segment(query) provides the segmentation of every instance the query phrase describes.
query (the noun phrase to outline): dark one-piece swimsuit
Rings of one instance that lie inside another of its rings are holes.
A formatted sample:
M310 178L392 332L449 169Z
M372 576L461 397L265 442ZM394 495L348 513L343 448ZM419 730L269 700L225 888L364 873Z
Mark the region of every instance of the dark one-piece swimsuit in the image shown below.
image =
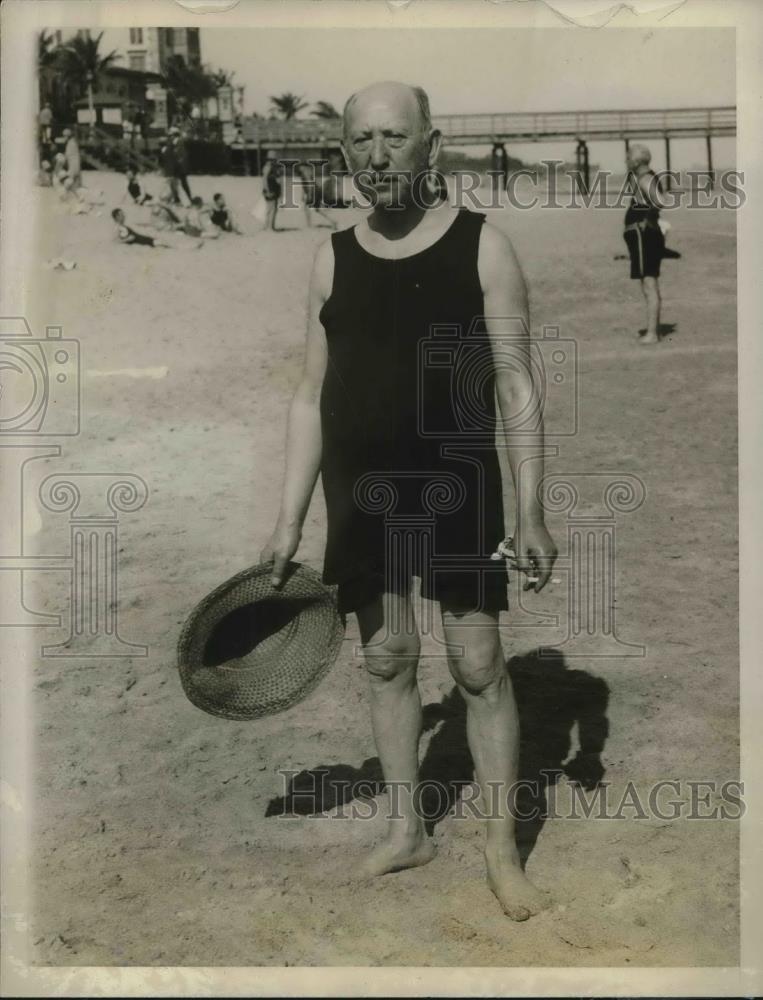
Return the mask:
M492 354L484 322L484 303L478 270L478 251L484 215L461 209L446 233L424 251L396 260L377 257L361 247L352 228L332 236L335 264L332 290L319 315L327 337L328 362L321 395L322 458L321 473L328 523L323 582L338 585L340 611L356 611L386 591L406 594L412 574L421 578L421 595L456 611L499 611L508 608L506 567L488 558L504 535L502 480L495 443L496 410Z

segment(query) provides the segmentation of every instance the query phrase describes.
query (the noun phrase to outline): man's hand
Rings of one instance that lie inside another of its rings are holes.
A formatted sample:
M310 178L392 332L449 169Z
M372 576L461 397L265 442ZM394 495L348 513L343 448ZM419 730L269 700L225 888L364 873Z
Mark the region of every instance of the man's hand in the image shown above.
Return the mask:
M525 591L532 589L539 593L550 579L553 566L559 551L542 521L519 525L514 537L514 550L516 554L515 567L529 576L524 586Z
M279 588L283 583L287 567L289 562L297 551L301 538L301 530L297 527L284 525L279 521L260 555L260 564L273 562L271 582L274 587Z

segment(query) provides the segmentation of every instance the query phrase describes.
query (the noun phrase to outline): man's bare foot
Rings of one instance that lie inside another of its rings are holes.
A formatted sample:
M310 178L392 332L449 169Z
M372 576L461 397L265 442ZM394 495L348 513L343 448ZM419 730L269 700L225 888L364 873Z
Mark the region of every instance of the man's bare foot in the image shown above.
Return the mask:
M523 872L516 849L492 849L488 847L485 852L488 884L508 917L516 921L523 921L549 906L550 902L549 898L535 887Z
M403 836L392 836L372 851L360 868L361 877L374 877L426 864L434 858L436 851L432 840L423 831Z

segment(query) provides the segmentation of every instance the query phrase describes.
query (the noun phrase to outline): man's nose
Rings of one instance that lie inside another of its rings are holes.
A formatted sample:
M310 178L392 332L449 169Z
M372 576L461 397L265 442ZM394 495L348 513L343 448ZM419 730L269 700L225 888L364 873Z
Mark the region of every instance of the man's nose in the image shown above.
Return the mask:
M382 169L388 165L388 152L383 137L379 136L372 140L370 160L372 168L377 169Z

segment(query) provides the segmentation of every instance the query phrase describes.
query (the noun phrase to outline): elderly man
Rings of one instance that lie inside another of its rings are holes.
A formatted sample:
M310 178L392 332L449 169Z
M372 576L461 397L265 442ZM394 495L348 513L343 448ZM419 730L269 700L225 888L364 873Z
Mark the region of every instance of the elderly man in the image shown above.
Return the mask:
M638 336L641 344L655 344L659 342L659 326L661 301L659 283L661 262L665 252L665 242L658 216L662 205L659 197L658 180L654 171L650 169L651 152L644 144L631 144L625 158L632 186L632 201L626 212L624 224L624 237L630 256L630 278L640 280L646 307L647 325L645 331Z
M374 876L427 863L435 854L417 804L418 746L422 725L422 709L416 676L420 645L411 607L410 574L421 577L421 596L439 601L450 670L466 702L468 738L487 819L486 859L488 883L509 916L522 921L544 905L544 897L524 875L515 842L512 790L516 781L519 739L517 712L499 638L498 614L507 608L506 566L489 558L504 533L501 474L494 443L496 391L518 497L514 544L519 568L529 574L526 589L540 590L548 580L557 550L545 527L537 490L542 473L542 426L522 433L518 415L537 410L537 393L528 366L527 301L524 280L509 240L477 213L457 209L425 194L442 138L431 126L428 98L420 88L381 82L351 96L344 111L344 152L349 165L374 205L363 223L335 235L317 251L311 283L305 369L289 411L283 493L276 527L260 558L273 563L273 583L279 585L300 542L302 524L320 470L329 518L323 580L337 584L340 610L357 614L369 681L372 726L385 779L395 800L385 841L370 854L363 871ZM476 376L482 404L476 436L458 424L459 378ZM420 350L434 328L450 330L447 346L461 358L462 370L444 373L437 356L425 365ZM392 504L416 542L411 559L390 548L384 513ZM434 562L427 557L424 523L435 517ZM508 364L498 363L507 339L513 344Z

